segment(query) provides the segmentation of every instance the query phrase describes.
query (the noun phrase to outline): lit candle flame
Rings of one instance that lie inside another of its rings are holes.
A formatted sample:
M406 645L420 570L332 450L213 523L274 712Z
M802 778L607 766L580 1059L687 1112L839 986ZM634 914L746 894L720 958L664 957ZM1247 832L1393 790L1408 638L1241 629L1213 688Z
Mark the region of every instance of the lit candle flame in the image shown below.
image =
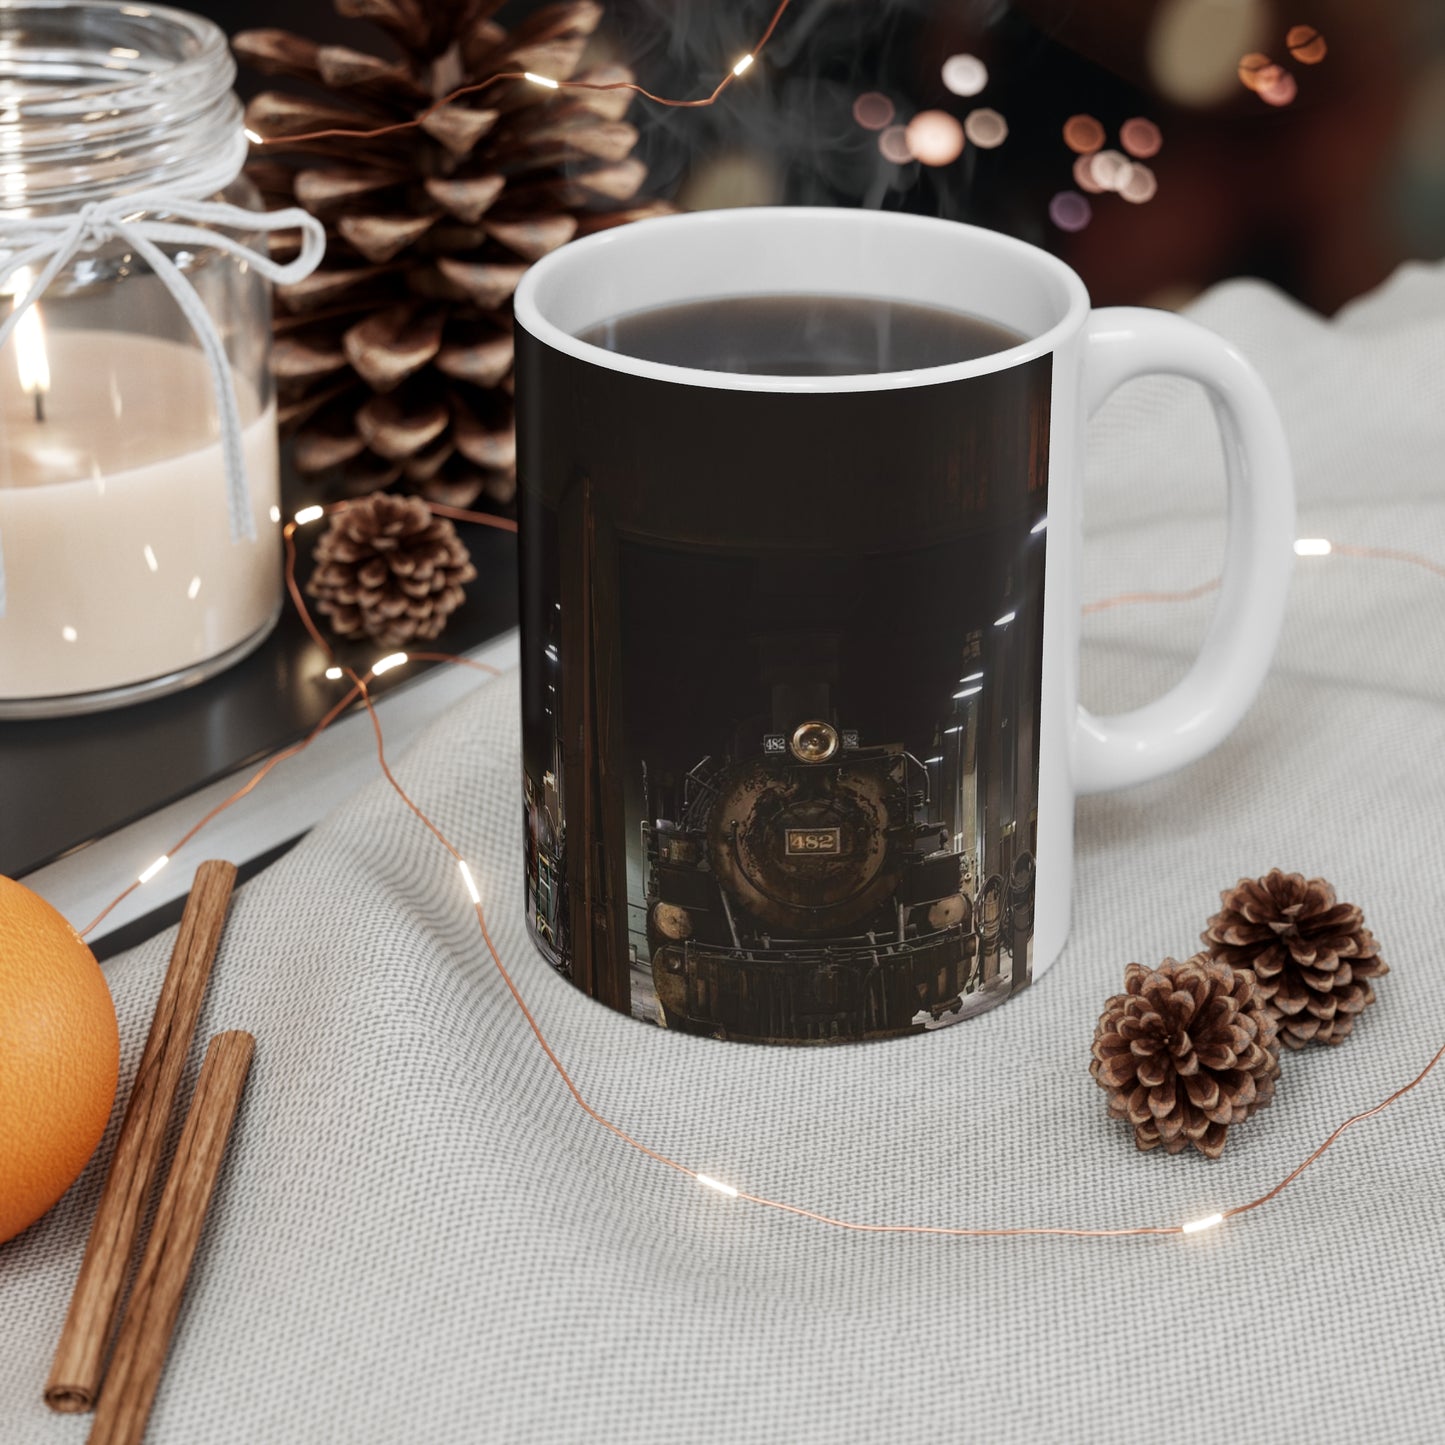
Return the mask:
M35 414L38 421L44 419L44 400L51 383L42 317L39 304L29 305L17 323L13 336L19 379L23 393L34 400ZM9 292L17 301L29 293L33 282L33 275L28 267L22 267L12 276Z

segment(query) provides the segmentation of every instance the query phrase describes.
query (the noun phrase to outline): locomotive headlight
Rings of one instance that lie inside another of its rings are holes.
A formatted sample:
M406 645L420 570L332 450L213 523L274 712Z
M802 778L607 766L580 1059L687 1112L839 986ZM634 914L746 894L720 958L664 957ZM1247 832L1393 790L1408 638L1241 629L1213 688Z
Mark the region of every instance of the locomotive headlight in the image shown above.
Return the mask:
M663 936L671 940L678 941L684 940L692 936L693 928L689 912L681 906L665 902L659 902L654 908L652 917L656 927Z
M819 763L827 761L836 753L839 743L838 732L825 721L807 721L796 728L791 739L791 751L801 761L807 763Z
M936 901L929 907L928 918L929 925L937 930L955 926L963 922L967 916L968 906L962 894L955 894Z

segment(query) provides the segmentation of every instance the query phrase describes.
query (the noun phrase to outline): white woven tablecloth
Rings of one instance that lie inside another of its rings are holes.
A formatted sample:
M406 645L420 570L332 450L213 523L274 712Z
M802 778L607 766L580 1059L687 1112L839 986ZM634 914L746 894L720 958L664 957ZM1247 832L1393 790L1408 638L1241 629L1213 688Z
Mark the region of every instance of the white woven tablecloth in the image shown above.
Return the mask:
M238 895L212 985L202 1032L244 1026L258 1035L257 1060L147 1436L154 1442L729 1442L1420 1441L1445 1439L1445 1073L1354 1132L1274 1205L1191 1240L954 1240L851 1235L726 1200L628 1150L581 1114L541 1055L485 955L456 868L379 782ZM1300 562L1278 662L1257 706L1227 745L1180 776L1080 806L1074 930L1066 954L1040 984L988 1016L918 1038L822 1051L742 1046L670 1035L610 1014L549 973L522 933L516 679L499 679L443 718L397 771L473 862L505 958L586 1095L638 1138L739 1186L854 1218L983 1224L1177 1223L1261 1193L1348 1115L1417 1071L1445 1036L1440 897L1445 840L1445 581L1402 565L1334 557ZM1327 876L1363 908L1393 968L1351 1042L1288 1059L1276 1104L1234 1134L1221 1162L1137 1154L1085 1070L1095 1017L1129 960L1188 955L1222 885L1277 864ZM1302 533L1445 556L1445 268L1414 267L1328 325L1255 283L1219 287L1194 310L1256 361L1279 399L1297 456ZM1205 403L1181 385L1153 380L1123 392L1094 429L1087 595L1192 585L1213 574L1221 551L1221 470ZM114 1133L79 1184L45 1220L0 1251L0 1442L81 1442L88 1421L47 1414L40 1393ZM1086 702L1116 708L1154 694L1182 671L1208 615L1205 602L1101 613L1087 627ZM171 943L167 934L107 966L122 1025L124 1099Z

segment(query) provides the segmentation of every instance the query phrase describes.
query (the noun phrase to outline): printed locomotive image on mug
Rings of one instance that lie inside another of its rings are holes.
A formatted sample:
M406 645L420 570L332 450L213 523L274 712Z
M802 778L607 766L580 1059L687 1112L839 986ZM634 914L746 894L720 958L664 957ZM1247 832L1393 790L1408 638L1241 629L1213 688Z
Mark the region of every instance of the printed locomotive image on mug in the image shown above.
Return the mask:
M747 1041L824 1042L889 1036L935 1027L986 1009L1029 982L1032 955L1051 363L1047 356L999 373L908 391L790 397L788 429L819 438L817 468L780 489L768 475L787 461L769 439L768 394L681 387L594 369L588 385L616 388L624 416L665 404L672 421L646 469L574 462L557 436L523 473L523 740L527 918L534 940L556 967L599 1001L671 1029ZM704 478L671 481L679 452L753 411L750 448L726 497ZM564 392L578 360L528 346L538 385ZM922 456L945 408L960 469Z

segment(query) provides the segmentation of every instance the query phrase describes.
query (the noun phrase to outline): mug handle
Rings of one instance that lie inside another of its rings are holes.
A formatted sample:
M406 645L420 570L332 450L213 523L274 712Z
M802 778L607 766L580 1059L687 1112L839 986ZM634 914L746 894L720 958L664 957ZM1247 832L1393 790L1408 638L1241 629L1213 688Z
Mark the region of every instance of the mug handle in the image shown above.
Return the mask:
M1093 312L1085 329L1084 400L1090 417L1123 382L1145 374L1172 373L1201 383L1209 394L1222 435L1228 483L1228 541L1218 603L1198 658L1186 676L1162 697L1128 713L1100 717L1078 708L1075 753L1076 792L1083 794L1112 790L1155 778L1196 760L1217 745L1241 720L1266 676L1283 621L1292 566L1295 518L1292 472L1286 438L1277 411L1258 373L1235 348L1213 332L1172 313L1141 308L1106 308Z

